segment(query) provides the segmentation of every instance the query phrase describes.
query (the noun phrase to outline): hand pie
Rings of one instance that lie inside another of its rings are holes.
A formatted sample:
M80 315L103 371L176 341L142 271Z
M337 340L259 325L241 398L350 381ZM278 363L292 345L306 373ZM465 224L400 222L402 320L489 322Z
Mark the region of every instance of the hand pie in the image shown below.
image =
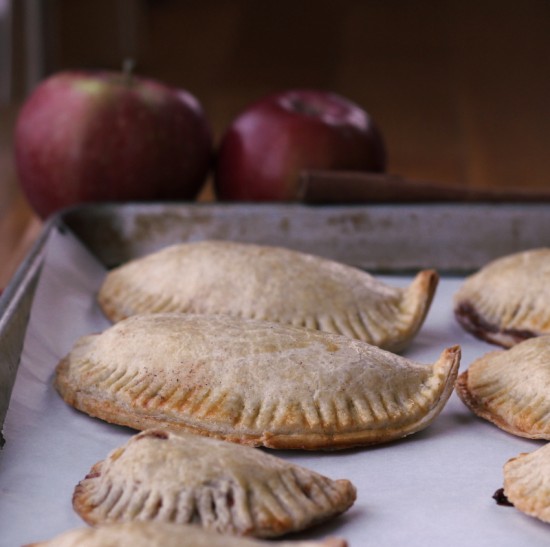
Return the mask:
M65 401L82 411L105 420L138 429L160 426L185 430L250 445L290 449L331 449L379 443L403 437L426 427L440 412L452 391L460 358L459 347L447 349L434 365L422 365L363 342L338 335L262 321L247 320L229 317L169 313L136 315L114 325L101 334L87 336L79 340L71 352L57 367L56 386Z
M73 497L73 505L76 511L87 523L92 525L115 522L151 520L181 524L196 524L204 528L222 533L260 537L273 537L304 529L342 513L354 503L357 494L354 486L347 480L332 480L307 469L252 448L189 434L169 432L165 430L147 430L133 437L123 446L111 452L105 460L98 462L76 488Z
M176 312L229 315L252 319L260 319L346 335L394 351L402 350L419 330L430 306L438 281L438 275L432 270L421 271L407 289L392 287L377 280L364 271L323 258L282 248L223 241L204 241L171 246L151 255L130 262L108 273L98 295L98 300L106 315L114 321L139 313Z
M468 369L459 376L456 385L457 394L474 413L512 434L533 439L550 439L550 336L546 335L524 341L510 349L491 352L473 362Z
M455 296L455 315L460 324L467 330L479 338L508 348L528 338L544 334L550 334L550 248L542 248L505 256L490 263L475 274L467 278Z
M550 443L545 445L531 453L525 453L509 460L504 467L504 493L507 499L519 510L530 515L550 524Z
M25 547L271 547L346 547L347 543L343 540L330 538L323 541L261 541L245 538L226 536L204 530L196 526L188 526L148 521L132 521L128 522L105 525L92 528L81 528L68 531L48 541L29 544Z

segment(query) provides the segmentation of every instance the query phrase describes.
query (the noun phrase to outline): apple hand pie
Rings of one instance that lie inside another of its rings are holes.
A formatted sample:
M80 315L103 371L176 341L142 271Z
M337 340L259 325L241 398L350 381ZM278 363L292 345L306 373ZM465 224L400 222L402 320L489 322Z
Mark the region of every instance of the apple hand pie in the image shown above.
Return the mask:
M510 347L523 340L544 334L550 334L550 248L541 248L505 256L491 262L471 276L467 278L455 296L455 316L464 329L481 339L506 347Z
M73 497L75 511L90 525L115 522L151 520L181 524L193 524L221 533L261 537L274 537L308 528L315 524L329 519L347 510L355 502L356 490L348 480L332 480L312 471L253 448L190 434L170 432L166 430L147 430L133 437L123 446L114 450L103 460L94 465L90 473L77 485Z
M524 341L509 349L490 352L472 363L469 368L460 375L456 383L457 394L474 413L512 434L528 438L550 440L550 335L545 335Z
M135 315L114 325L102 333L81 338L57 367L56 387L66 402L80 410L107 421L140 429L160 426L188 431L250 445L287 449L332 449L380 443L400 438L425 428L441 411L452 391L460 359L460 347L448 348L434 365L422 365L361 341L338 335L262 321L240 319L227 316L208 316L172 313Z
M535 517L550 524L550 444L546 444L540 448L530 453L524 453L508 461L504 466L504 494L509 502L520 511L530 516Z
M228 536L208 531L196 526L180 525L169 523L160 523L152 521L132 521L120 523L109 524L90 528L81 528L68 531L48 541L39 542L30 544L24 547L271 547L347 547L347 541L335 538L329 538L319 541L262 541L246 538Z
M361 270L323 258L283 248L223 241L203 241L172 246L145 257L134 260L108 273L98 295L98 300L106 315L114 321L139 313L174 312L229 315L264 320L346 335L395 352L402 350L420 329L431 303L439 278L434 270L422 270L408 288L391 287Z

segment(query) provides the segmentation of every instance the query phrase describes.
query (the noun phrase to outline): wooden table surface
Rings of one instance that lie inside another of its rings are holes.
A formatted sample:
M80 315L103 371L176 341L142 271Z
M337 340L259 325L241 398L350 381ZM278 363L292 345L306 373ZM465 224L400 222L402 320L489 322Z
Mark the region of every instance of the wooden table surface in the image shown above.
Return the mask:
M31 246L40 233L42 226L42 221L33 213L21 191L18 182L13 159L12 144L12 133L13 121L17 113L16 107L1 107L0 112L1 118L0 131L0 290L6 286Z
M411 178L476 187L518 187L550 190L550 73L547 62L550 57L550 3L537 0L491 0L481 3L471 0L373 2L341 1L336 4L316 2L315 7L287 0L259 5L248 0L229 2L137 2L134 49L138 56L138 72L190 90L202 101L218 139L232 118L245 106L267 92L292 87L314 87L334 90L362 105L375 117L384 132L389 153L389 171ZM63 0L55 3L59 10L55 52L56 70L84 66L109 67L120 66L120 36L110 2L88 3ZM19 106L0 105L0 288L5 286L42 228L41 221L32 213L19 189L12 156L12 130ZM202 198L213 199L208 188Z
M10 280L23 259L42 229L42 223L31 211L19 191L14 191L1 183L0 188L0 197L2 205L0 213L0 290L3 290Z

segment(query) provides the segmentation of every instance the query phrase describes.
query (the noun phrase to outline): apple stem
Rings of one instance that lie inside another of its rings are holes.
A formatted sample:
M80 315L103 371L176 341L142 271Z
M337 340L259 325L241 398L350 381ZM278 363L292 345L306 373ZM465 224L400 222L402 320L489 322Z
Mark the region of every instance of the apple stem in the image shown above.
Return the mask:
M134 69L136 64L135 59L131 58L126 58L123 62L122 69L125 83L130 87L133 83L133 77Z
M318 116L322 111L318 106L314 104L310 104L300 98L296 98L290 101L290 105L295 112L306 115L313 116Z

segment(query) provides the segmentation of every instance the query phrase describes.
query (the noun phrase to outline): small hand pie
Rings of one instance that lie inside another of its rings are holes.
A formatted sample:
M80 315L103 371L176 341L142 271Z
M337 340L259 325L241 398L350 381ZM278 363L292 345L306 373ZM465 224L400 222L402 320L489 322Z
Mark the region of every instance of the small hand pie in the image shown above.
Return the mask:
M525 453L509 460L504 467L504 493L507 499L519 510L530 515L550 524L550 444L547 444L531 453Z
M262 321L246 320L231 317L168 313L136 315L116 324L103 333L82 338L57 368L56 386L65 401L82 411L105 420L138 429L160 426L185 430L241 443L275 448L330 449L379 443L403 437L426 427L440 412L452 391L460 358L459 347L447 349L434 365L421 365L363 342L338 335Z
M455 296L455 316L464 329L481 339L509 348L522 340L543 334L550 334L550 248L542 248L509 255L491 262L475 274L467 278Z
M106 315L114 321L139 313L176 312L229 315L252 319L260 319L341 334L362 340L395 352L404 348L421 327L431 303L438 281L438 275L432 270L421 271L408 289L390 287L361 270L323 258L282 248L223 241L206 241L171 246L151 255L130 262L108 273L97 298Z
M347 543L343 540L330 538L323 541L261 541L245 538L226 536L204 530L199 527L149 521L133 521L122 523L111 524L90 528L81 528L68 531L48 541L30 544L25 547L271 547L346 547Z
M117 522L150 520L183 524L196 524L204 528L222 533L260 537L273 537L304 529L344 512L354 503L357 494L354 486L347 480L333 480L297 465L252 448L189 434L169 432L165 430L147 430L133 437L123 446L111 452L105 460L98 462L76 488L73 497L75 511L90 525Z
M456 385L457 394L474 413L512 434L528 438L550 440L550 336L546 335L524 341L510 349L491 352L473 362L468 369L459 376Z

